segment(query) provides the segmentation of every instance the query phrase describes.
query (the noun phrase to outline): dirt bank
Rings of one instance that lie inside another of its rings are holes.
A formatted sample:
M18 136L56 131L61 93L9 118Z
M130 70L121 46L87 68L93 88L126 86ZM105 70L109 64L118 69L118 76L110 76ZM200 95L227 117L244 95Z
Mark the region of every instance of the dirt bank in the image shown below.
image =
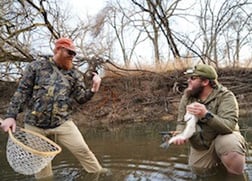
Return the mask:
M103 78L100 91L96 94L90 102L82 106L74 105L75 114L74 115L77 124L83 124L89 127L97 127L109 129L113 127L119 126L127 124L140 123L155 121L162 121L168 122L176 119L176 115L178 103L183 91L186 86L186 80L182 75L183 70L162 73L146 72L138 72L137 74L133 74L120 76L107 76ZM244 116L251 117L252 103L252 70L248 69L224 69L218 70L219 74L219 82L231 89L235 94L238 100L240 107L240 113ZM17 84L15 83L0 81L0 89L1 93L0 100L0 114L4 114L8 103L15 90Z

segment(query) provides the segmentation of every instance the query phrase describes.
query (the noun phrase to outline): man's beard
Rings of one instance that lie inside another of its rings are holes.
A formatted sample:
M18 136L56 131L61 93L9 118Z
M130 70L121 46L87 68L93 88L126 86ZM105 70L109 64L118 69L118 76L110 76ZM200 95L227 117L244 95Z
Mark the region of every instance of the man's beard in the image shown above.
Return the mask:
M203 91L204 87L201 85L197 86L199 87L195 87L192 89L188 89L190 88L185 89L185 93L187 97L199 98L200 95Z
M57 66L65 70L69 70L72 69L73 65L72 60L72 58L66 58L61 56L61 57L58 58L58 61L56 61Z

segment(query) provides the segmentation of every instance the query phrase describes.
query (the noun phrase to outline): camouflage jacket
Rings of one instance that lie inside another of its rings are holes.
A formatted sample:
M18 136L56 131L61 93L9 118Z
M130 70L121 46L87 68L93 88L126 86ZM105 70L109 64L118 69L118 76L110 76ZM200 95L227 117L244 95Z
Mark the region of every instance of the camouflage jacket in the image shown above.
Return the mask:
M219 84L205 101L201 101L194 98L188 98L187 96L183 95L179 105L178 116L178 120L177 130L182 131L184 127L185 122L183 121L186 110L187 105L194 102L198 102L204 104L209 111L213 114L213 118L206 122L199 120L197 124L197 130L189 140L191 144L195 149L202 150L208 149L211 143L216 137L217 135L224 134L228 134L234 131L239 131L238 121L239 111L238 104L236 98L233 93L226 88Z
M77 103L82 104L86 102L91 99L94 94L90 90L85 88L83 77L78 70L74 69L68 70L59 69L52 60L42 60L40 61L34 61L27 65L24 74L21 79L19 83L18 87L12 98L5 117L9 117L16 118L21 108L24 104L26 106L24 122L28 124L42 128L54 128L60 125L65 121L69 119L72 112L72 107L74 99ZM61 75L59 71L62 73Z

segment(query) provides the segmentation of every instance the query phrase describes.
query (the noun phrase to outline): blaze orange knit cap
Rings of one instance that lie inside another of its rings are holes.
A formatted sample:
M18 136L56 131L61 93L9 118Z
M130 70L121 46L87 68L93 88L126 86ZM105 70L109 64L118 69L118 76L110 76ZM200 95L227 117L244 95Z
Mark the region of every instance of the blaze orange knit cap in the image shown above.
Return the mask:
M60 38L56 40L55 45L56 48L62 47L72 51L75 52L76 52L75 47L72 40L70 38L66 38L62 37L64 38Z

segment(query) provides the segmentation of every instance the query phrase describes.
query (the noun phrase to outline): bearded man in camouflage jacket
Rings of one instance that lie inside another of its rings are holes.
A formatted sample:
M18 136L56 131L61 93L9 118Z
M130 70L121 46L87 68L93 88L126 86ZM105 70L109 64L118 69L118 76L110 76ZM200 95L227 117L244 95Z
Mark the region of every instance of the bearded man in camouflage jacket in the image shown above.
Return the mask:
M25 104L27 108L25 112L25 119L24 117L25 128L35 131L46 136L49 135L56 135L58 141L72 152L87 172L92 173L100 173L105 171L106 169L102 167L86 143L79 130L71 119L72 108L71 106L74 100L79 104L83 104L91 99L95 92L99 90L101 79L97 73L93 72L93 82L91 90L85 88L83 77L78 70L74 68L72 62L73 58L76 54L75 47L72 40L68 38L59 38L55 43L54 54L53 58L48 60L32 61L27 67L21 79L17 89L12 98L4 121L1 126L4 131L8 131L8 128L15 132L16 126L16 119L21 107ZM40 172L34 175L37 178L47 177L53 175L51 165L51 163Z

